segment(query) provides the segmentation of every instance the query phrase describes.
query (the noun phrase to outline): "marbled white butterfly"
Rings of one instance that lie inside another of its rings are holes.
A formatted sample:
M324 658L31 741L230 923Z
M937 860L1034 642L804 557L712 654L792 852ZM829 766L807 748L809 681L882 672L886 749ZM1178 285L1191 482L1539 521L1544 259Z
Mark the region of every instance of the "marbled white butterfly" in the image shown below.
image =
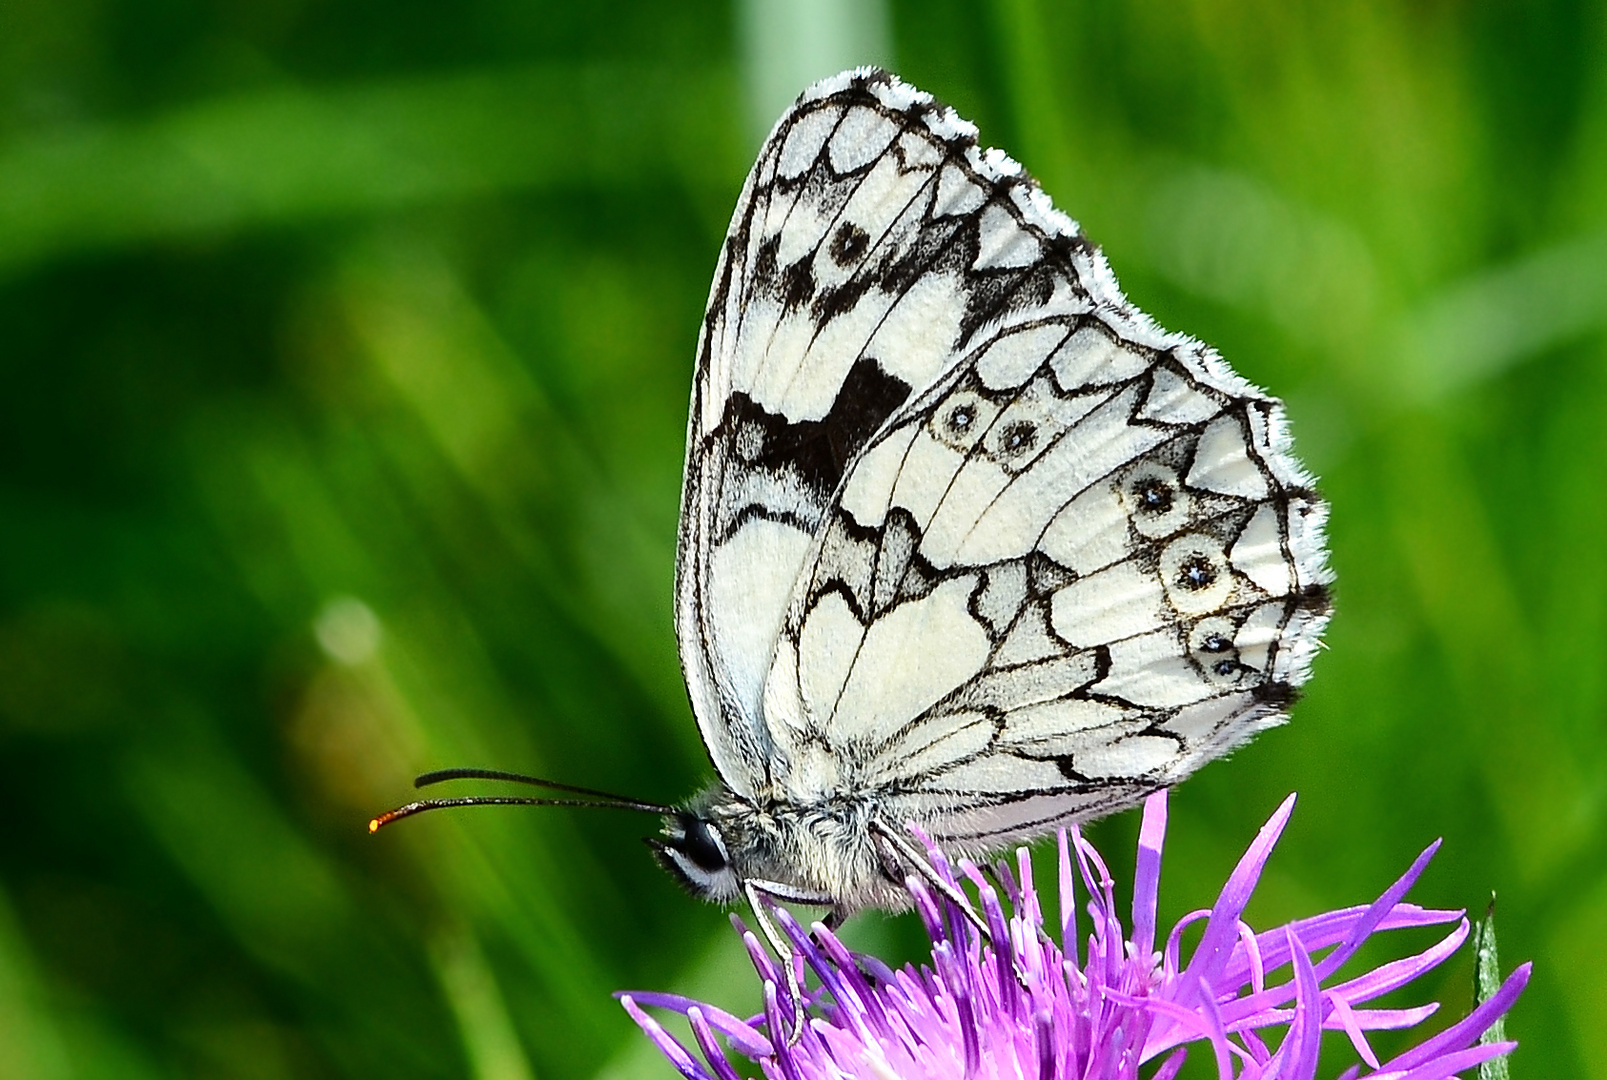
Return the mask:
M908 907L905 877L927 865L909 844L906 823L918 823L952 855L975 855L1137 802L1284 719L1330 615L1322 503L1291 451L1281 404L1242 379L1207 345L1160 329L1124 298L1102 255L1008 155L979 147L973 124L882 70L859 69L813 85L777 123L746 181L718 263L701 335L691 402L676 578L676 625L691 704L719 779L682 809L504 774L462 769L419 778L517 778L619 806L665 813L659 861L696 894L720 902L747 896L762 923L764 898L828 906L836 919L865 907ZM384 819L447 804L565 800L484 798L418 802Z

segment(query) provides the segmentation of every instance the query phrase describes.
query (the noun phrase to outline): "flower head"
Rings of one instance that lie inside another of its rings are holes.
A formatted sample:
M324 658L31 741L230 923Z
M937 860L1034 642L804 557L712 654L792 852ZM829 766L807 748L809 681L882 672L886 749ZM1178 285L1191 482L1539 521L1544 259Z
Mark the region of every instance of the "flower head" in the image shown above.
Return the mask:
M621 994L623 1005L688 1080L738 1080L715 1036L760 1066L768 1080L1054 1080L1137 1080L1175 1077L1190 1043L1213 1055L1220 1080L1309 1080L1316 1075L1322 1029L1344 1031L1364 1064L1349 1069L1341 1080L1442 1080L1510 1051L1516 1044L1478 1040L1510 1007L1527 983L1529 964L1521 967L1467 1017L1387 1062L1378 1061L1366 1033L1415 1027L1439 1008L1433 1003L1412 1008L1367 1008L1368 1003L1431 970L1457 950L1470 929L1462 912L1427 910L1402 900L1439 845L1432 845L1378 900L1256 933L1241 916L1294 804L1292 795L1263 827L1209 910L1194 911L1157 941L1156 908L1167 802L1164 791L1146 801L1139 842L1130 928L1122 926L1107 865L1076 828L1060 834L1058 941L1046 929L1026 850L1018 850L1015 874L1001 861L995 874L1010 903L1008 916L994 885L970 862L959 863L960 876L974 886L989 935L976 934L957 905L912 876L908 884L932 942L931 965L892 971L872 957L852 953L823 925L807 933L782 909L774 912L794 949L787 961L813 971L821 986L809 994L810 1018L798 1039L789 1042L793 1006L784 980L751 932L741 930L764 985L766 1012L748 1021L673 994ZM1389 929L1455 923L1454 928L1428 950L1337 981L1334 977L1370 935ZM688 1017L702 1062L639 1008L642 1004L670 1009ZM1078 880L1092 921L1083 952L1074 909ZM923 836L935 871L952 884L957 880L941 852ZM1182 933L1203 920L1199 941L1184 960Z

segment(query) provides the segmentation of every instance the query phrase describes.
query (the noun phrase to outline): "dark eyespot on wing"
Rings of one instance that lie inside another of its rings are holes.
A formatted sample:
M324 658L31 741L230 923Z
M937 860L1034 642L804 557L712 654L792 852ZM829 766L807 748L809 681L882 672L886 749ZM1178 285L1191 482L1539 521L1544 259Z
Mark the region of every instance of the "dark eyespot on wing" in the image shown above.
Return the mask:
M1178 586L1191 590L1205 589L1215 582L1217 574L1209 559L1199 556L1192 556L1183 562L1179 570L1176 580Z
M1036 444L1036 427L1030 423L1021 422L1008 425L1000 433L998 440L998 451L1002 457L1017 457L1030 452Z
M1133 493L1141 511L1154 514L1163 514L1170 510L1174 501L1174 490L1170 485L1154 477L1144 477L1133 486Z

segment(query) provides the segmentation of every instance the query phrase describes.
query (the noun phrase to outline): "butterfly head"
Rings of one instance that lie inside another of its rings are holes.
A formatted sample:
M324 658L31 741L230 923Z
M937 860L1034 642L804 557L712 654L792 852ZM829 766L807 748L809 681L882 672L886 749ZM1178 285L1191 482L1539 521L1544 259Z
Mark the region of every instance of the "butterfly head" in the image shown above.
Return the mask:
M696 897L719 903L734 901L741 895L742 882L731 861L730 851L720 825L708 811L695 807L679 809L665 816L661 836L646 839L661 866Z

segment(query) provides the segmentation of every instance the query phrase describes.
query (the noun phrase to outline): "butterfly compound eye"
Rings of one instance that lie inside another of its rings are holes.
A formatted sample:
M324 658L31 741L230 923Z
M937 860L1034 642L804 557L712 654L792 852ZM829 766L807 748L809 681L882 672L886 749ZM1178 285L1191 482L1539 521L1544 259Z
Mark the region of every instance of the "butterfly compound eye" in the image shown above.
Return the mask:
M646 842L653 848L659 865L696 897L717 902L728 902L741 894L742 882L731 866L729 852L718 827L695 811L679 809L666 819L662 839L648 838Z
M714 873L727 867L727 857L724 844L707 821L687 814L682 823L685 831L680 844L676 846L700 869Z

